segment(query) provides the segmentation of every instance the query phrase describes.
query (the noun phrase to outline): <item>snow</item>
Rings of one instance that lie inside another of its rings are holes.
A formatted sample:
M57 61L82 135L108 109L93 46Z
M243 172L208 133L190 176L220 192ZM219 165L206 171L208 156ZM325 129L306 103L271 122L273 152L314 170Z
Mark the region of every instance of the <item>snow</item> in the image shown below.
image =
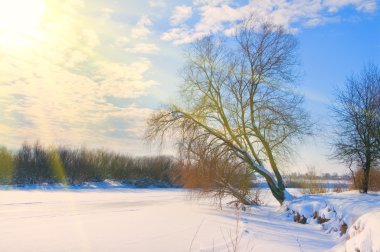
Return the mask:
M370 251L379 252L380 250L380 227L379 229L380 221L380 210L378 211L374 211L370 213L366 214L358 219L351 228L349 234L350 238L346 244L346 249L350 251L357 251L359 248L361 252L366 250Z
M380 210L376 210L362 216L354 223L350 229L348 234L349 238L346 242L338 245L331 251L342 252L355 252L359 251L366 252L364 251L379 252L380 250L380 214Z
M245 211L237 211L231 206L225 206L221 210L207 200L190 200L189 193L182 189L139 189L129 188L117 183L107 181L103 183L91 183L81 187L66 187L59 185L28 186L21 188L1 187L0 194L0 251L120 251L233 251L234 241L238 241L238 251L278 251L281 247L281 252L294 251L339 251L359 247L362 251L368 251L365 246L372 246L373 251L379 251L379 231L375 228L379 226L380 214L379 195L375 194L364 196L355 193L331 194L300 196L295 189L289 191L294 195L299 196L290 206L306 215L318 210L320 214L331 215L326 206L333 207L346 221L350 220L349 240L324 231L321 225L312 222L308 225L301 225L290 220L283 208L278 205L267 190L263 190L264 206L249 208Z
M290 210L297 212L307 218L309 223L311 221L314 212L318 212L318 215L327 219L331 219L331 221L325 225L325 229L331 228L335 229L337 226L332 224L340 224L345 223L350 227L356 219L365 214L380 208L380 194L371 193L367 194L360 194L354 190L342 193L331 193L301 196L287 204ZM330 230L330 232L337 232L340 230Z
M302 196L288 203L287 206L289 209L289 219L293 217L295 213L299 213L303 217L307 218L306 223L313 224L317 224L317 219L313 218L314 213L328 221L322 224L322 227L336 239L342 242L330 251L380 251L380 232L378 227L380 226L380 194L376 193L362 194L352 191L341 193L330 193L314 195L308 195ZM348 231L344 233L344 225L347 225Z

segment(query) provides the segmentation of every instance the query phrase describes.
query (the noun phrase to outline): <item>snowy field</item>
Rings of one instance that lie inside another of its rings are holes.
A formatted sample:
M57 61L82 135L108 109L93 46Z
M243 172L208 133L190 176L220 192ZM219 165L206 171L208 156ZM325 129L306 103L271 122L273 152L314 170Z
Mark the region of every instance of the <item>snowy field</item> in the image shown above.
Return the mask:
M75 188L67 189L51 188L44 190L34 188L24 189L1 188L0 193L0 251L82 251L86 252L93 251L232 251L235 243L238 247L238 251L303 251L324 251L334 247L338 251L344 249L346 239L327 232L318 224L304 225L290 221L285 210L279 207L268 194L264 195L266 206L248 209L244 212L237 213L232 207L225 207L221 210L205 201L191 201L187 192L180 189L130 189L115 186L107 189L81 189ZM360 215L370 212L371 216L362 221L357 233L362 229L371 233L368 219L380 219L377 212L380 208L379 195L367 196L359 208L362 209L364 205L371 205L370 210L361 210ZM324 198L331 198L330 204L337 202L346 208L350 197L356 199L356 206L360 200L360 194L329 194ZM317 207L324 199L313 198L310 202L320 202L311 204ZM296 202L292 207L306 211L309 207L302 207ZM379 233L372 233L372 239L380 240ZM348 251L364 238L362 237L353 245L349 243ZM359 213L354 210L343 214ZM367 245L372 242L365 240ZM356 222L352 218L350 223Z

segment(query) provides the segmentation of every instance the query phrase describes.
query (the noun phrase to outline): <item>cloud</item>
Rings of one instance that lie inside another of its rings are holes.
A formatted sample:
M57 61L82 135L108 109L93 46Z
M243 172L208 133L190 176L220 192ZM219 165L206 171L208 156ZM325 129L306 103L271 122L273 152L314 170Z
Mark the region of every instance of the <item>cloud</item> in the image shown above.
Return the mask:
M161 39L167 41L171 41L175 44L182 44L190 42L213 33L223 32L228 35L231 35L240 21L252 15L259 20L270 21L278 25L282 25L291 32L303 27L310 27L320 25L331 22L338 22L340 19L340 10L346 7L354 7L357 12L369 13L377 10L377 5L376 0L329 0L321 1L317 0L297 1L285 1L281 0L261 1L251 1L247 4L239 5L235 1L223 0L213 0L209 1L203 0L193 0L193 14L198 17L198 21L191 25L181 22L172 22L172 27L161 35Z
M147 70L151 67L150 61L146 59L141 59L138 61L136 61L130 64L126 64L105 62L97 62L97 68L96 75L94 76L96 80L100 85L99 89L103 97L108 96L112 96L120 98L135 98L142 95L146 94L146 91L153 86L157 84L154 80L145 80L144 75Z
M201 5L216 6L224 4L229 4L234 1L230 0L193 0L193 4L196 5L194 6Z
M156 53L161 50L160 49L158 46L152 43L139 43L135 45L136 46L126 48L127 53L128 52L142 54L151 54Z
M355 7L357 11L368 12L372 12L376 11L377 7L376 1L374 0L324 0L324 5L328 7L329 12L336 12L341 8L347 6L353 6Z
M154 7L165 7L167 4L167 0L149 0L149 6Z
M190 6L182 5L180 6L176 6L174 10L173 11L171 18L171 24L174 25L178 25L184 22L189 19L192 15L192 7Z
M146 16L142 16L139 20L134 28L132 28L131 33L131 37L135 39L142 39L147 37L151 32L148 27L153 25L151 24L153 24L151 20Z
M7 44L0 44L0 132L0 142L10 147L18 147L25 140L33 141L39 139L45 144L86 145L92 147L109 147L114 150L133 151L129 144L136 145L146 118L152 111L151 109L132 106L119 107L107 101L107 97L136 98L147 93L157 82L146 77L147 72L151 69L151 62L144 58L138 58L130 62L123 62L111 55L127 53L123 48L110 54L104 53L103 41L112 41L116 35L95 25L86 18L84 7L72 0L54 5L48 6L46 20L39 32L28 37L27 43L23 46ZM141 19L140 26L150 25L148 19ZM122 44L127 43L129 39L121 36L118 41ZM121 118L130 123L124 124L111 118ZM121 137L133 136L129 141ZM0 41L6 34L0 33ZM108 27L115 26L109 22Z
M195 24L193 28L185 25L178 27L173 28L163 34L160 38L166 41L172 41L176 44L181 44L190 42L208 35L214 33L221 31L225 28L224 23L228 22L232 23L243 18L244 12L233 8L223 3L226 1L215 1L208 4L202 6L200 2L196 3L200 5L198 10L200 17L200 21ZM224 4L217 5L221 3Z
M131 40L131 39L125 36L118 36L115 40L115 45L119 47L125 47Z
M101 12L104 18L109 19L114 12L114 10L108 7L106 7L102 9Z
M171 29L163 34L162 33L161 39L165 41L171 41L175 44L182 44L191 42L196 39L198 38L195 36L200 34L194 34L194 30L191 28L187 26L181 26L183 27L173 28ZM201 36L197 37L200 38ZM206 35L208 34L203 34Z

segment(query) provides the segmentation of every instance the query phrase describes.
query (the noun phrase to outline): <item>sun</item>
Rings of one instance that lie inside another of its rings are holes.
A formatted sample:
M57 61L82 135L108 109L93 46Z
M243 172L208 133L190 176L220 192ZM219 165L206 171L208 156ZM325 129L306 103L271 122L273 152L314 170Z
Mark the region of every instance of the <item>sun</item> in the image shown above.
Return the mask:
M43 0L0 0L0 42L16 43L21 41L23 37L32 35L37 32L42 18L46 9L46 6Z

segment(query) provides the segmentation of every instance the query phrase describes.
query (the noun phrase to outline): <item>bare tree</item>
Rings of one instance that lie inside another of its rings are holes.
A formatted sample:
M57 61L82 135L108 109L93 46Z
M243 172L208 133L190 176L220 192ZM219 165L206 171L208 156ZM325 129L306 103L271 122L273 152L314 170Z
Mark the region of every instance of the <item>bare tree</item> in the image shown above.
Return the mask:
M301 107L303 98L293 92L291 85L295 78L294 68L297 63L295 52L297 42L293 35L286 33L282 28L269 24L258 25L251 19L241 25L233 39L210 36L193 43L186 53L186 65L183 72L184 83L181 87L182 104L173 104L162 110L152 115L148 122L146 138L151 140L160 139L169 134L178 137L179 148L186 152L196 153L195 149L200 144L210 151L217 150L218 155L229 157L236 162L242 162L251 174L256 172L265 178L274 197L281 203L290 196L286 190L279 167L280 158L286 157L290 149L290 144L293 139L309 132L310 128L308 117ZM206 155L204 152L197 155Z
M235 158L234 155L230 155L221 149L212 147L207 140L200 137L194 142L190 143L182 142L181 145L179 158L177 164L177 172L180 177L180 183L186 188L194 190L198 194L202 196L209 196L213 197L221 202L221 199L227 195L232 195L237 201L246 205L257 205L258 201L250 197L251 172L247 168L246 163Z
M363 170L363 178L359 179L361 182L360 191L366 194L368 190L370 170L379 164L380 158L380 71L378 67L372 64L368 64L363 69L360 74L354 75L348 78L343 89L338 91L336 97L336 103L332 108L337 126L335 131L334 148L334 153L333 157L346 163L350 169L352 164L358 168Z

